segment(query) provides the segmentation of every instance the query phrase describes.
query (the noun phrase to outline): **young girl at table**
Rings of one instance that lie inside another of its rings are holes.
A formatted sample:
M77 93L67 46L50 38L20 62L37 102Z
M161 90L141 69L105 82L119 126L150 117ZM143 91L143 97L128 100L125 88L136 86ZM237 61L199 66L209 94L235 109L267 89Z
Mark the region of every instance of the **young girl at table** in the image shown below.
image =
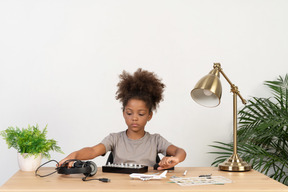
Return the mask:
M123 163L129 163L153 166L156 164L156 156L161 152L164 156L159 163L158 170L167 169L173 167L184 160L186 156L186 152L181 148L175 146L158 134L151 134L145 131L145 127L148 121L152 120L153 113L157 108L163 99L163 93L165 85L161 81L156 74L142 69L139 69L132 75L124 71L120 76L120 81L118 84L118 89L116 93L116 97L122 104L123 116L127 125L127 129L124 131L116 133L112 133L105 138L98 144L92 147L87 147L72 153L58 163L60 165L67 160L71 159L88 160L92 159L98 156L106 154L108 151L112 151L114 159L114 163L118 164ZM68 167L72 166L74 162L69 162Z

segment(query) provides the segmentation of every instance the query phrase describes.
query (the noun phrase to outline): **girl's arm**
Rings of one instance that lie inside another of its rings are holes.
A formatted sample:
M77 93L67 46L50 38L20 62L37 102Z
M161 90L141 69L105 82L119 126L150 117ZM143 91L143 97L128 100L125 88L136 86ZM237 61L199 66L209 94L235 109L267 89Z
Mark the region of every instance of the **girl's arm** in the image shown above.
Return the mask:
M96 157L102 155L106 153L106 149L104 145L101 143L91 147L86 147L74 152L73 152L67 156L67 157L60 161L58 166L60 166L67 160L71 159L86 160L94 159ZM68 167L72 167L74 162L69 162L68 165Z
M185 160L186 156L186 153L184 149L177 147L173 145L170 145L167 149L165 153L171 157L163 157L159 164L158 170L168 169L169 168L173 167L179 163Z

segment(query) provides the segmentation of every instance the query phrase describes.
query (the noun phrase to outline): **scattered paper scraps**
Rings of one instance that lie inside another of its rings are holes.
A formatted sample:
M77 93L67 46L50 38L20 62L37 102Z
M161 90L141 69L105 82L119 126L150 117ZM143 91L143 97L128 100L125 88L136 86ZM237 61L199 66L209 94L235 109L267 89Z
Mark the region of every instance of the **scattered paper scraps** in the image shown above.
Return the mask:
M211 177L206 178L208 177L171 177L170 181L174 183L176 183L181 186L185 186L202 185L208 185L212 184L217 185L223 185L226 183L232 183L232 180L229 179L222 176L209 176Z

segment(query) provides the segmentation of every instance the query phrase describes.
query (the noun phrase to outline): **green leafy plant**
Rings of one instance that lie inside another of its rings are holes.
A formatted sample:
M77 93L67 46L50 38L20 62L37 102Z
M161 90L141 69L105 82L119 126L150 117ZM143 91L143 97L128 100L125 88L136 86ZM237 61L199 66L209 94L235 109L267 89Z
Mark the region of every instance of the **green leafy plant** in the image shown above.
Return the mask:
M20 154L28 153L28 157L30 155L35 155L37 156L41 154L44 155L42 156L49 159L51 157L49 153L49 151L54 151L58 152L63 153L61 149L57 144L57 142L53 139L46 139L47 129L47 124L43 131L39 131L38 123L36 126L32 126L28 125L28 128L23 128L21 129L17 127L16 128L12 127L9 127L5 130L0 132L0 134L6 142L8 144L8 148L15 148Z
M245 161L249 162L253 165L253 169L257 170L286 185L288 185L288 100L288 74L284 78L280 76L276 81L265 81L264 85L268 86L274 96L267 98L260 98L254 97L248 101L248 104L244 108L239 111L239 120L237 133L238 141L238 153ZM233 151L233 143L215 142L215 145L209 145L219 150L211 153L219 155L212 164L216 166L230 157Z

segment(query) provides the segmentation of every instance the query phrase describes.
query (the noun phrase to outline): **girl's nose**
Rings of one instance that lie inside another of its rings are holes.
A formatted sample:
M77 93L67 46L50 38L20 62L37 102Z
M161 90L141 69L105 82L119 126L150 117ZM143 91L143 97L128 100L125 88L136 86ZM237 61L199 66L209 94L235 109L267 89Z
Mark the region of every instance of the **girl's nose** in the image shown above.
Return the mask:
M132 119L133 121L137 121L137 119L138 119L136 115L133 115Z

